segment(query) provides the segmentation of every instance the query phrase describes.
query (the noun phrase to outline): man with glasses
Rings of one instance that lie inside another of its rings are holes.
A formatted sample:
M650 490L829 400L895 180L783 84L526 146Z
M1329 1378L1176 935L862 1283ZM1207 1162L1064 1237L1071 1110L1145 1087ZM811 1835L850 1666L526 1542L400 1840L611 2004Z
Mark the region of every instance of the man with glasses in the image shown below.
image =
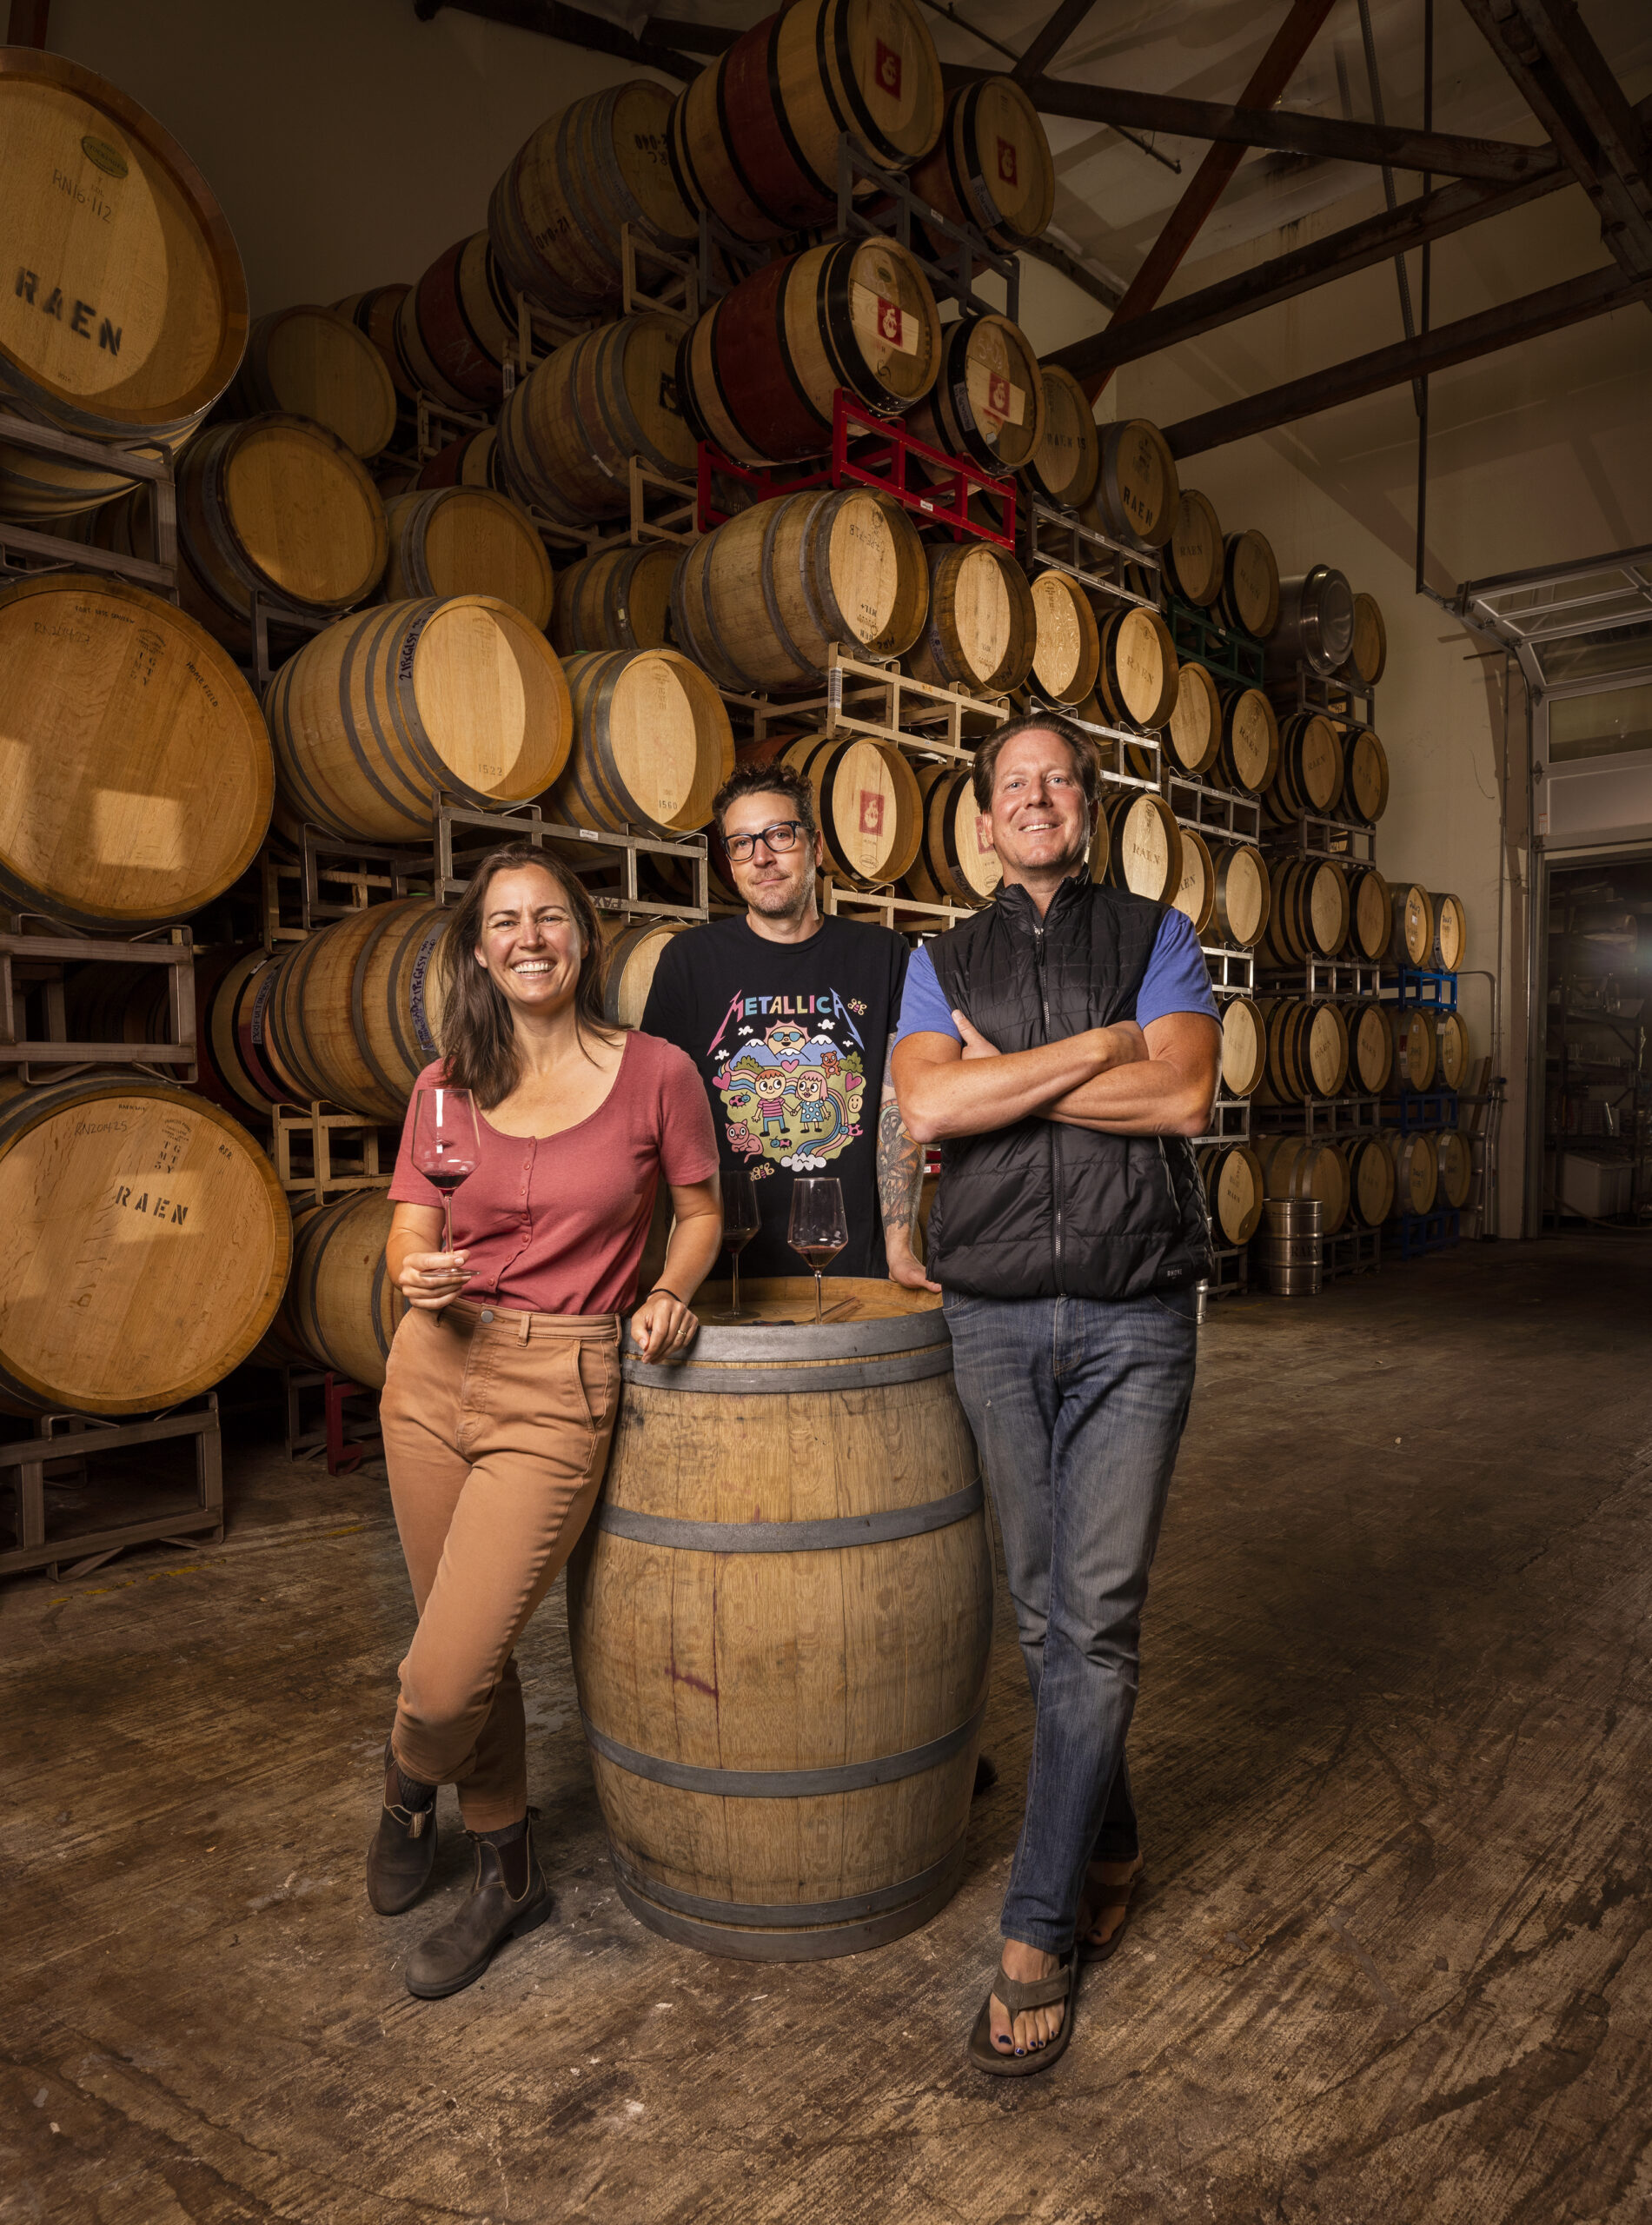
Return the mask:
M909 951L888 929L820 914L815 888L822 855L811 784L784 763L739 768L713 800L713 822L745 912L676 935L661 953L640 1026L685 1050L700 1068L711 1102L724 1172L746 1171L753 1176L761 1226L741 1254L742 1274L779 1278L804 1271L786 1242L793 1183L799 1175L833 1175L841 1182L850 1239L828 1274L890 1277L908 1287L933 1289L912 1247L922 1177L922 1154L902 1124L887 1064Z

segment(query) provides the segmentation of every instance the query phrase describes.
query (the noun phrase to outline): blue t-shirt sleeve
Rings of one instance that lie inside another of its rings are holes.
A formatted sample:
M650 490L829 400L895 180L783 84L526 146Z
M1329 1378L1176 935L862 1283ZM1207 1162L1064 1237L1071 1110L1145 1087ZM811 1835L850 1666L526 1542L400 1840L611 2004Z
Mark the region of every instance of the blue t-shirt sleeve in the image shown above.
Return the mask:
M1192 923L1184 913L1171 908L1164 912L1138 997L1135 1019L1140 1026L1172 1013L1192 1013L1218 1018L1207 965Z
M895 1043L917 1032L932 1032L946 1035L957 1041L963 1041L939 981L928 950L920 945L907 965Z

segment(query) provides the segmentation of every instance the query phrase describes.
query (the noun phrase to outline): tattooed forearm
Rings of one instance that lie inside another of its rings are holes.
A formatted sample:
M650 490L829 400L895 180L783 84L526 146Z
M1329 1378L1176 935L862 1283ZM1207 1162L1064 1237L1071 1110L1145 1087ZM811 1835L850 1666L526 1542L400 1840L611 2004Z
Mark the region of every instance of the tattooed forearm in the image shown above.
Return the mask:
M921 1200L924 1165L922 1150L906 1130L896 1099L890 1072L886 1069L878 1132L877 1176L880 1207L886 1236L901 1229L914 1245Z

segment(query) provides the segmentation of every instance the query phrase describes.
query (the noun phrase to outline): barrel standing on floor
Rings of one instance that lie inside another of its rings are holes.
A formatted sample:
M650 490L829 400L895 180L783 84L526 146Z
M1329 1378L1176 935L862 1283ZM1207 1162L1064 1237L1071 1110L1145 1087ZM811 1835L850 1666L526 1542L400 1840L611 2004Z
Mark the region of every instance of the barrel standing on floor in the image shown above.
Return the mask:
M740 767L720 787L712 808L731 877L746 911L675 936L660 958L641 1025L682 1048L698 1066L718 1126L723 1168L752 1173L762 1224L740 1259L743 1274L784 1277L798 1267L786 1238L793 1181L799 1174L837 1177L842 1186L850 1240L826 1272L852 1278L887 1274L907 1287L932 1289L912 1246L922 1181L922 1154L901 1122L887 1062L908 955L904 940L885 927L819 914L815 886L823 855L814 781L786 762Z
M1081 1946L1103 1956L1116 1947L1140 1857L1124 1751L1136 1691L1146 1581L1193 1383L1198 1284L1210 1267L1208 1218L1190 1143L1209 1124L1222 1039L1202 953L1184 914L1091 881L1084 863L1101 768L1089 736L1057 718L1013 721L978 750L972 777L1005 877L993 905L920 950L908 971L893 1065L902 1113L919 1142L941 1141L942 1168L928 1260L944 1291L959 1396L972 1426L999 1518L1011 1590L1037 1711L1025 1814L1004 1909L1002 1966L969 2042L970 2059L988 2072L1017 2074L1052 2062L1071 2035L1073 1979Z
M481 1975L501 1944L548 1916L553 1898L527 1836L525 1723L513 1645L577 1542L601 1484L619 1392L618 1314L632 1302L659 1181L667 1182L676 1221L660 1279L632 1315L631 1333L647 1359L682 1352L698 1325L687 1304L716 1255L722 1232L715 1140L697 1073L672 1046L604 1021L599 920L579 880L527 846L508 845L481 865L441 945L443 1058L423 1071L419 1086L469 1088L481 1114L480 1165L453 1198L454 1250L441 1252L441 1197L413 1166L411 1110L389 1195L397 1206L386 1252L389 1272L410 1305L392 1344L381 1410L393 1505L419 1613L387 1751L382 1811L368 1859L368 1894L381 1914L399 1914L419 1898L435 1863L436 1788L453 1782L477 1856L471 1894L408 1957L408 1990L425 1998L454 1992Z

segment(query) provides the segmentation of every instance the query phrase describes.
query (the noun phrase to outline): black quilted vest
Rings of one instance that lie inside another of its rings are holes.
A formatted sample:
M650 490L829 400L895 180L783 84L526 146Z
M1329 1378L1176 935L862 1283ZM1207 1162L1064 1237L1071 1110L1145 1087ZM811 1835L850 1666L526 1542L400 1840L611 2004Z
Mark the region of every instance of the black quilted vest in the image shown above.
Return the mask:
M940 1186L928 1234L930 1272L946 1289L1005 1298L1069 1295L1115 1301L1187 1289L1211 1272L1209 1219L1192 1150L1185 1139L1108 1135L1035 1117L987 1133L942 1142ZM1131 1017L1163 913L1151 900L1071 877L1059 887L1042 923L1025 888L1007 887L977 917L926 945L945 995L998 1050L1011 1053Z

